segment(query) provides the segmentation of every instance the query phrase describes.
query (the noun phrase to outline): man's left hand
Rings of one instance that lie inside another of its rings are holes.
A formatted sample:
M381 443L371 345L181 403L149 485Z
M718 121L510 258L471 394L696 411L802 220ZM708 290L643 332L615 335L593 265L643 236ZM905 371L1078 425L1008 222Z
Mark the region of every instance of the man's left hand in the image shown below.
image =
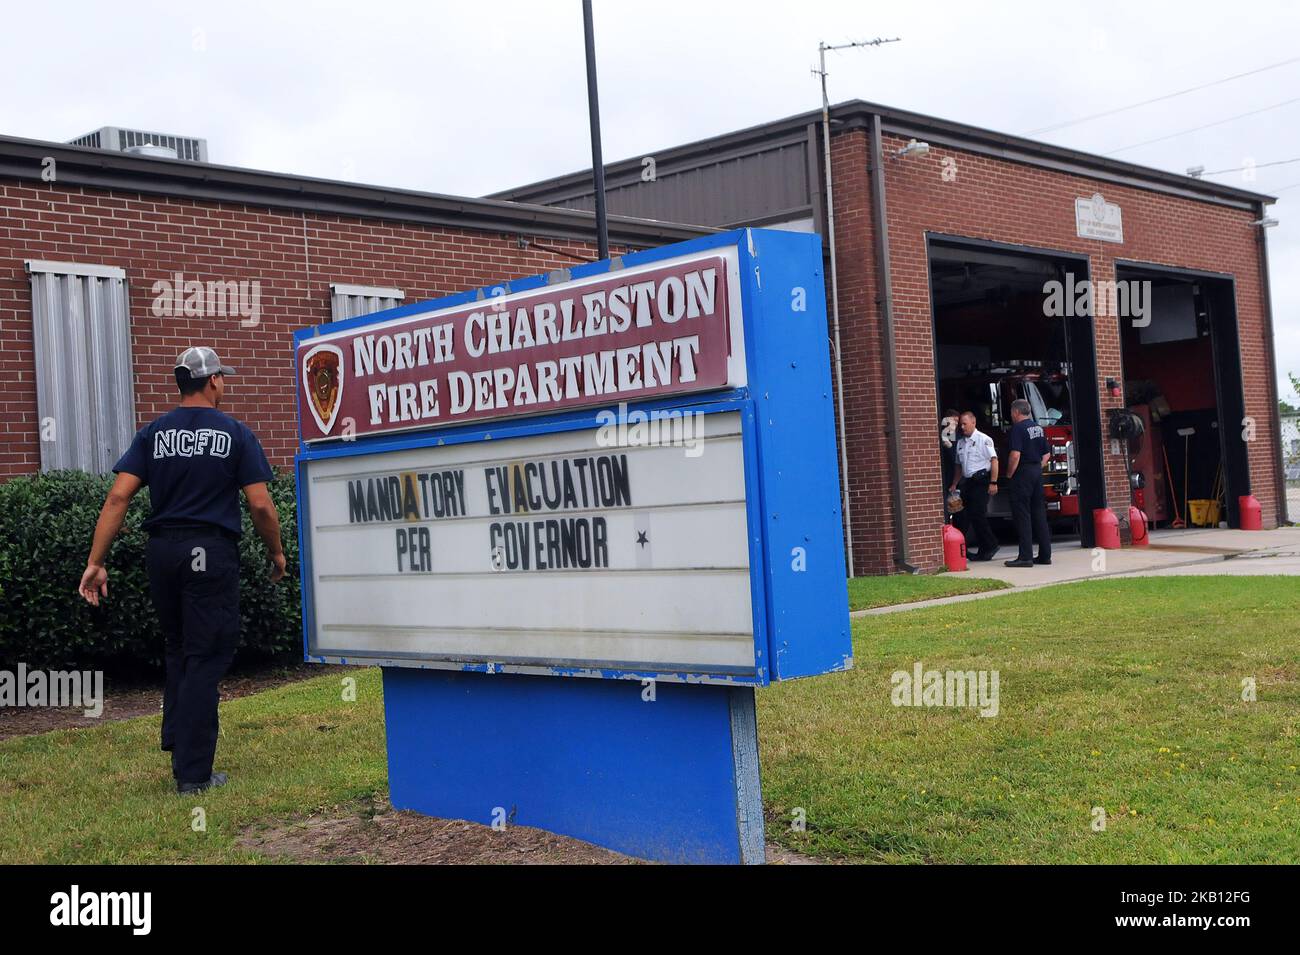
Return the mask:
M991 496L996 496L998 492L998 485L995 483L990 483L988 491Z
M88 564L79 584L78 591L83 598L93 606L98 607L100 596L107 597L107 573L104 565Z

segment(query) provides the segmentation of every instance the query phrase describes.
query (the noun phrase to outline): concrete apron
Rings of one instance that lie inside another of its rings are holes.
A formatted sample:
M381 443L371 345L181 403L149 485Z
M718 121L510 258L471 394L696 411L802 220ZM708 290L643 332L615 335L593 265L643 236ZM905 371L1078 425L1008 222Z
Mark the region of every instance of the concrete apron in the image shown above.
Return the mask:
M1015 590L999 590L852 612L851 616L858 617L993 597L1057 584L1106 577L1181 574L1300 574L1300 527L1287 527L1269 531L1247 531L1220 529L1152 530L1150 546L1096 551L1066 542L1053 549L1053 565L1030 568L1007 568L1002 561L1014 557L1015 547L1003 547L993 562L969 563L968 570L953 576L999 579L1011 584Z

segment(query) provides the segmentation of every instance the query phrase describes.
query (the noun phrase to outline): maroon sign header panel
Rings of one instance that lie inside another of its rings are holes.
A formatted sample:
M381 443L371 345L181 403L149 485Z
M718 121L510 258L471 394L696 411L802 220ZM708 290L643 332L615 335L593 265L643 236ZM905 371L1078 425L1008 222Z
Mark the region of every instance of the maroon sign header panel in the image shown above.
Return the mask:
M613 273L596 280L547 288L509 298L491 297L468 305L305 340L296 351L303 404L308 413L299 416L304 442L458 424L477 420L534 414L727 387L731 340L726 259L712 255L636 273Z

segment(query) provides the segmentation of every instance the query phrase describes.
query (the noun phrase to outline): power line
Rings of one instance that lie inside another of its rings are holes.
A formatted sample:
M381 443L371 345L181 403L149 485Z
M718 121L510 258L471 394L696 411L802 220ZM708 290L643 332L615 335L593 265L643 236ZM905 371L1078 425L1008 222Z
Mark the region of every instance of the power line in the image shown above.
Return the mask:
M1285 160L1263 163L1244 165L1227 169L1204 172L1200 173L1201 176L1210 175L1222 174L1253 169L1263 168L1300 162L1300 157Z
M1221 125L1240 119L1266 112L1299 102L1300 96L1259 109L1232 116L1210 123L1187 129L1106 152L1101 155L1111 155L1129 150L1179 137L1195 132Z
M1031 130L1023 135L1032 135L1056 130L1094 120L1181 96L1228 82L1274 69L1300 61L1300 56L1266 66L1167 94L1128 105Z

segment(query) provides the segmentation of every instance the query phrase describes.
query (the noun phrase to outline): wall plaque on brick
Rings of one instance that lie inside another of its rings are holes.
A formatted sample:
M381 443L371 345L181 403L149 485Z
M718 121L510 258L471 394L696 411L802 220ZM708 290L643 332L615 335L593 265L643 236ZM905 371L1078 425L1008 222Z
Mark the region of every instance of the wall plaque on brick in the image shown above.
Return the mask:
M1107 202L1100 193L1095 193L1089 198L1076 198L1075 203L1076 227L1077 236L1081 237L1122 244L1124 240L1121 209L1118 204Z

